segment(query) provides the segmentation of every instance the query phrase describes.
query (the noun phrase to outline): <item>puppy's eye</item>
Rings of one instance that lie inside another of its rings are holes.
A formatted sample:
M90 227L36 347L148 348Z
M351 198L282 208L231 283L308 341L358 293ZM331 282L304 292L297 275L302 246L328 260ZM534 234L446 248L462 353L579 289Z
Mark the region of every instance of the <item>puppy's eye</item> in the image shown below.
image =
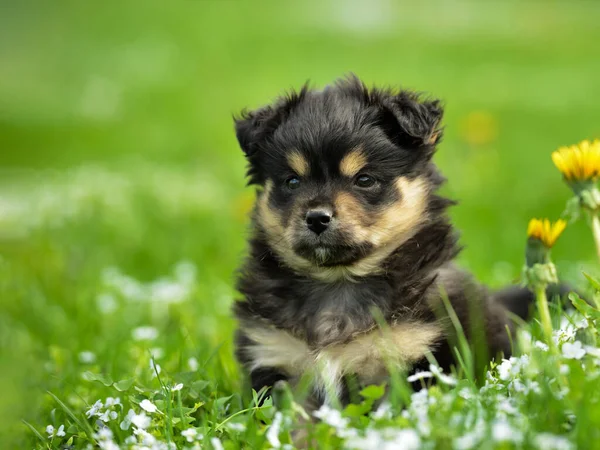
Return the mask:
M362 188L369 188L375 185L376 182L375 178L369 175L365 174L361 174L356 178L355 182L355 185Z
M294 190L299 188L300 186L300 180L298 177L294 176L292 176L287 179L285 183L287 187L291 190Z

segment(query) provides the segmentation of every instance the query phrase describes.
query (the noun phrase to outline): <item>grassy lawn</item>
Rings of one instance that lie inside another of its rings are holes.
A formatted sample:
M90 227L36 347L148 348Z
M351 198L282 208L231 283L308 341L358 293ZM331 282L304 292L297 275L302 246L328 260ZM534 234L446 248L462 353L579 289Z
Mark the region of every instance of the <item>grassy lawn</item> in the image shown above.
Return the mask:
M104 4L25 2L1 6L0 19L0 448L108 447L108 435L126 449L137 426L136 445L217 448L269 448L288 443L295 411L255 406L233 357L231 304L236 297L232 280L245 249L247 217L254 194L244 186L244 160L233 135L231 115L246 107L256 107L309 79L319 87L351 70L374 84L393 84L430 92L446 102L446 134L436 159L449 180L444 192L461 203L451 211L465 247L459 262L494 288L517 281L522 267L527 223L530 217L558 217L570 195L549 157L556 147L600 136L600 4L596 2L438 2L409 6L380 0L369 3L325 2L205 2ZM325 422L315 427L315 435L322 448L386 448L384 441L400 440L405 448L600 448L599 353L595 340L600 320L592 311L571 321L555 316L560 357L542 345L524 344L524 355L490 372L483 388L461 375L413 396L399 387L391 409L363 415L380 392L376 387L366 392L364 403L338 417L334 411L320 411ZM553 253L561 277L583 287L582 270L599 275L591 236L584 221L568 227ZM574 339L585 333L583 353ZM55 434L63 424L65 436Z

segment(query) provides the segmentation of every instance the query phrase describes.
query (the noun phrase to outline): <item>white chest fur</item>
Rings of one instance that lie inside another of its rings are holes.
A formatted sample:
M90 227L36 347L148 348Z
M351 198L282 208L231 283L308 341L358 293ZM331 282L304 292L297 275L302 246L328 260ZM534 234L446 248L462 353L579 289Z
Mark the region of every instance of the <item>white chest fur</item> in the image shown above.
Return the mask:
M367 384L380 382L387 372L387 367L394 366L402 370L421 359L442 336L443 331L439 324L413 321L396 324L384 330L378 329L357 335L348 343L331 345L318 349L312 349L303 341L282 330L267 327L244 329L245 333L252 342L246 349L252 360L251 371L260 367L270 367L279 368L293 378L309 373L313 375L316 388L322 390L327 397L339 394L340 382L345 374L356 374L363 383Z

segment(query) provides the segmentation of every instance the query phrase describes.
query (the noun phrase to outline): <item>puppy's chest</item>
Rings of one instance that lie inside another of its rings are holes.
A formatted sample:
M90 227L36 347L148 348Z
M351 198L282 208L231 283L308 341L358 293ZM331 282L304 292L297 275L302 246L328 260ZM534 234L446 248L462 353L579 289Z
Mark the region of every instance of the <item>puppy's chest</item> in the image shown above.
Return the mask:
M346 374L355 374L365 383L377 383L384 376L390 363L401 369L406 369L422 358L427 351L439 341L442 331L438 324L408 318L395 320L382 330L377 326L373 316L374 308L385 315L389 310L389 289L382 285L361 286L356 283L331 287L311 286L304 291L304 300L299 308L294 309L295 321L291 322L289 327L281 327L246 324L244 331L250 341L245 351L251 358L251 369L262 367L272 367L280 369L292 378L311 371L318 386L325 391L338 389L340 379ZM282 309L294 307L291 302Z

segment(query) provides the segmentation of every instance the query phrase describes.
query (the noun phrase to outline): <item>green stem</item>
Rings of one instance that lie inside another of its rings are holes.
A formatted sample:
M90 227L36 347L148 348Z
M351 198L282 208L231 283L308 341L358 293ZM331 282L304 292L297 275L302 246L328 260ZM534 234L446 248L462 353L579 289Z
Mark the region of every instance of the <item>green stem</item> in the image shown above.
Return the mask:
M536 287L535 291L537 304L543 331L548 344L548 345L552 345L552 327L551 318L549 310L547 297L546 292L546 285L541 285L543 286Z
M598 214L593 212L591 221L592 223L592 230L596 246L596 249L599 260L600 260L600 218Z

